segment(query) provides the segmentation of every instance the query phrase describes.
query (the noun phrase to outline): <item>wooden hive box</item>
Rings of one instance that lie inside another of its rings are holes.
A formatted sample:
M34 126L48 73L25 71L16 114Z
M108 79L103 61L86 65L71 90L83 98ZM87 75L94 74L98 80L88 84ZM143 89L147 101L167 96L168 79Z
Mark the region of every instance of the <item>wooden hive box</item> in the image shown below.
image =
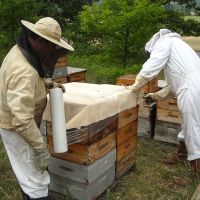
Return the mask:
M70 195L73 199L82 200L94 200L96 199L113 183L115 176L115 165L113 164L114 165L102 174L90 184L87 184L79 183L75 181L63 178L54 174L50 174L50 178L52 183L54 184L50 184L50 190L52 190L59 194L66 194L65 196L69 197L68 196L67 194L71 194Z
M56 63L55 68L67 66L67 56L65 55L59 58L58 59Z
M60 194L70 194L73 198L83 200L90 200L95 199L103 192L113 183L115 174L116 148L92 164L88 166L81 165L63 160L55 158L53 158L49 166L49 171L51 179L50 189Z
M157 118L155 130L155 134L154 139L157 140L172 143L177 144L177 138L178 134L181 130L181 126L182 120L181 115L178 108L177 104L177 100L175 98L171 98L164 101L158 101L157 104Z
M51 154L54 157L80 164L85 165L89 165L93 163L100 158L105 155L109 152L116 147L116 140L115 142L116 133L114 132L101 140L90 145L84 144L75 144L69 145L68 150L67 152L63 153L54 153L53 146L53 138L51 138L47 137L48 146Z
M50 122L47 122L47 138L49 149L51 153L52 156L55 157L68 161L84 165L89 165L91 164L109 152L116 147L116 143L117 121L117 115L116 115L88 126L81 129L75 130L68 133L67 134L68 139L69 137L69 142L74 143L68 146L69 149L68 152L60 154L54 153L53 146L52 127ZM73 137L69 136L75 134L76 138L73 142Z
M127 75L119 77L116 80L116 85L123 85L127 86L128 85L132 85L135 81L137 74L133 74L131 75ZM156 78L152 80L148 83L148 84L144 86L143 91L146 95L146 93L155 92L158 90L157 87L157 78Z
M127 110L126 110L119 114L118 125L117 138L117 152L116 159L117 157L116 166L116 178L120 177L124 174L135 164L136 156L137 135L137 130L138 106L135 107Z
M74 129L66 130L68 144L73 144L77 143L82 144L88 144L86 145L92 144L99 141L110 134L117 131L118 117L118 115L114 115L116 116L112 116L105 119L87 126L83 127L80 129ZM51 138L52 136L53 138L52 131L52 126L51 122L46 122L46 128L47 136Z
M171 143L176 144L178 143L177 138L178 134L181 130L181 124L174 123L170 122L162 121L157 121L156 124L155 130L155 134L154 139L160 141L167 142Z
M182 122L181 115L177 106L177 102L175 98L171 98L164 101L161 101L157 102L157 120L169 122L176 123L180 124Z
M55 67L54 72L52 78L55 82L63 84L69 82L86 82L86 74L87 70L82 68L77 68L66 66L61 66L56 68Z

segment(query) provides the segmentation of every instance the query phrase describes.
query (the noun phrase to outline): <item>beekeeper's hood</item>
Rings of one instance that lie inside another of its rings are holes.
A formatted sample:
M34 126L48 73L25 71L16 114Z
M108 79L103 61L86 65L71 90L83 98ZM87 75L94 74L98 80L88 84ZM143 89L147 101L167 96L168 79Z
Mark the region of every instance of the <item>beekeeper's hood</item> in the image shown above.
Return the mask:
M182 37L177 33L172 33L170 30L166 29L160 29L160 31L154 34L150 40L146 43L145 47L145 51L146 51L150 53L151 53L156 43L163 37Z

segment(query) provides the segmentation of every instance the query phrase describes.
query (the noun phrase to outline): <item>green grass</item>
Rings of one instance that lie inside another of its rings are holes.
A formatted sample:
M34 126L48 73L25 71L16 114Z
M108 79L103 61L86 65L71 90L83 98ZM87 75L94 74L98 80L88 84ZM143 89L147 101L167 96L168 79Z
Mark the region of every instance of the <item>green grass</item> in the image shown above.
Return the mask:
M100 197L99 200L189 200L194 192L198 184L198 181L191 181L191 183L186 186L179 186L175 184L174 180L179 177L190 178L190 168L188 164L184 165L180 164L172 166L167 166L162 163L162 160L168 155L172 154L176 150L176 146L168 143L165 143L143 138L138 138L137 155L136 167L131 170L112 185L107 191L107 192ZM21 194L20 189L15 178L13 174L8 160L5 152L2 147L2 143L0 141L0 158L1 162L0 167L0 200L21 200Z
M131 200L143 200L148 199L155 200L159 199L160 200L167 200L171 199L176 200L185 200L190 199L198 184L198 181L191 181L190 185L184 186L179 186L175 184L174 180L180 177L186 178L190 179L190 169L189 164L184 165L180 164L172 166L167 166L162 163L162 160L168 155L176 151L176 147L170 144L147 139L139 138L138 141L138 148L137 157L136 168L118 181L109 193L109 197L108 199L112 200L116 199Z
M14 175L12 170L8 159L3 146L1 138L0 139L0 200L20 200L22 199L19 186L17 181Z
M72 54L68 56L68 66L72 67L76 67L83 68L87 69L87 82L94 83L104 83L115 84L116 78L122 75L133 73L138 73L141 67L141 64L137 64L130 66L128 66L125 68L121 65L117 63L112 62L101 56L95 55L89 57L87 56L78 56Z

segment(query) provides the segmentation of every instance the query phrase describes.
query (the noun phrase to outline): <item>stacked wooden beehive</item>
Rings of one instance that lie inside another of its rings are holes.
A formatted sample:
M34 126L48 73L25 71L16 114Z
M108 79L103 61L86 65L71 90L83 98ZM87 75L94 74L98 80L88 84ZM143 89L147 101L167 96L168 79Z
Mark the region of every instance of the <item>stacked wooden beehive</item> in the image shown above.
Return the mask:
M82 68L79 68L69 67L67 63L67 57L65 56L61 57L57 60L52 78L52 80L58 83L65 84L63 83L72 82L86 82L86 74L87 70Z
M109 187L115 180L115 179L120 177L130 169L135 163L136 158L137 128L138 107L137 106L122 111L112 116L86 126L81 126L80 130L75 128L66 130L69 144L68 148L68 152L60 154L53 153L53 144L52 125L50 121L46 122L47 143L52 156L52 161L49 167L49 171L51 179L50 190L58 193L58 194L66 196L70 194L74 198L80 200L91 200L95 199ZM107 105L105 103L105 110Z
M181 121L182 123L181 115L177 106L177 101L175 98L171 98L164 101L158 101L157 104L157 106L156 123L154 139L157 140L158 140L171 143L177 143L177 136L178 134L181 130ZM162 89L162 87L159 88Z
M136 151L137 139L138 111L138 106L135 107L127 110L126 110L120 113L119 112L118 122L118 126L116 142L116 148L117 154L116 159L116 178L120 177L127 172L130 168L134 166L136 159Z
M50 122L47 123L47 140L52 157L52 161L49 167L49 170L51 178L51 182L50 189L56 192L66 196L70 194L73 198L82 200L89 199L87 200L93 199L98 196L104 191L113 183L115 176L116 147L116 143L117 121L117 116L112 117L107 119L90 125L79 130L72 130L67 131L69 134L76 131L75 135L80 134L77 132L81 131L80 135L84 137L82 141L78 143L69 145L69 149L68 152L61 154L55 154L53 150L53 141ZM77 140L81 139L77 137Z
M147 137L153 137L154 133L155 122L156 108L156 103L154 102L148 105L147 105L143 99L139 99L138 103L139 103L138 122L138 136ZM116 84L119 85L123 85L127 86L128 85L132 85L135 81L137 74L131 74L133 75L128 75L122 76L116 79ZM156 92L158 90L157 87L157 78L156 78L152 80L149 83L143 87L142 92L145 94L152 92Z

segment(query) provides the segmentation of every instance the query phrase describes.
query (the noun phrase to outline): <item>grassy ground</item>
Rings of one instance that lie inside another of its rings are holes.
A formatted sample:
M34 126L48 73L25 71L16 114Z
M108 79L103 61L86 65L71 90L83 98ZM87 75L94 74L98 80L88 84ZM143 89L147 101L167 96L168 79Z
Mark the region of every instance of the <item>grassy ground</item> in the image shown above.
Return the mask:
M98 199L103 200L170 200L188 200L190 199L198 184L198 181L192 181L186 186L179 186L175 184L175 180L179 177L184 177L190 179L190 170L189 165L183 165L181 164L173 166L166 166L161 162L165 156L169 155L176 150L175 146L170 144L142 138L138 138L138 146L136 167L125 175L117 181L113 185L103 196ZM0 200L20 200L22 199L19 187L10 167L10 165L4 150L2 146L2 142L0 140Z

